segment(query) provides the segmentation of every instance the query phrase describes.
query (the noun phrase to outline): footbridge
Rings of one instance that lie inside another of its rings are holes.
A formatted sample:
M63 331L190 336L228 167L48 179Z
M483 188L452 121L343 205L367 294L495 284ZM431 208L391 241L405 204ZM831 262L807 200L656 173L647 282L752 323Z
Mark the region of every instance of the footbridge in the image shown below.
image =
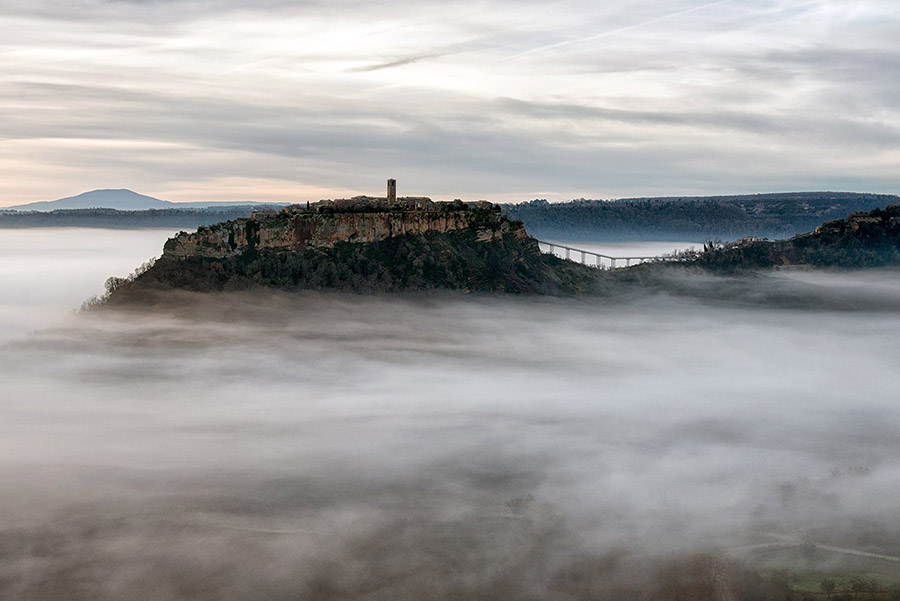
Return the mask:
M537 241L541 250L553 254L557 254L557 250L563 252L566 259L573 260L572 253L580 253L580 262L586 265L602 269L613 269L625 267L644 262L659 260L660 256L613 256L592 251L575 248L562 244L538 240Z

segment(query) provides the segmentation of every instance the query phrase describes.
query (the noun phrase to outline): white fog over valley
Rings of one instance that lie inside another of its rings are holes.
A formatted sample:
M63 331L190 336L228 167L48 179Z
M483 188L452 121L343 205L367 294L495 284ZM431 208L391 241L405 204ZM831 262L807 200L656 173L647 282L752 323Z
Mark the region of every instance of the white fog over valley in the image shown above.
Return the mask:
M593 299L441 294L379 296L255 291L205 295L173 294L169 305L72 313L112 275L124 276L160 251L171 231L57 230L5 230L0 238L3 316L0 367L0 597L11 599L619 599L624 586L659 591L652 568L697 553L742 558L753 545L815 543L858 553L900 556L896 487L900 472L900 450L897 366L900 362L900 271L788 271L756 276L712 300L691 292L711 286L709 278L677 273L669 286Z
M136 229L132 230L64 228L27 228L23 229L3 229L0 233L0 300L0 343L25 332L46 327L79 307L87 298L104 294L104 283L109 276L126 277L145 262L161 255L163 242L175 232L171 229Z

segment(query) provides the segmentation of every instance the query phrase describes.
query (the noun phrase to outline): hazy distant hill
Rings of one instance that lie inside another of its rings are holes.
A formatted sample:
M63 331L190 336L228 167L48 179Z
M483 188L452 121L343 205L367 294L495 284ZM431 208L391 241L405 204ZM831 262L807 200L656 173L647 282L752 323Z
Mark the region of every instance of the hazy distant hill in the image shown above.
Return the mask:
M93 209L62 209L50 211L40 211L0 212L0 228L68 227L126 229L149 228L168 228L189 230L223 221L249 217L254 210L265 209L279 209L281 205L253 205L223 206L207 208L176 208L141 210L120 210L103 208Z
M623 199L611 201L581 199L562 203L549 203L545 199L503 206L509 217L522 220L530 233L540 239L578 241L645 240L702 240L719 238L731 240L749 236L785 238L809 231L825 221L836 219L857 211L870 210L900 202L900 198L893 195L829 192L804 192L768 194L701 197L672 197Z
M86 192L81 194L52 201L43 201L14 206L8 209L23 211L43 211L104 208L124 211L158 209L186 209L216 207L231 207L263 204L252 201L219 201L183 202L177 203L143 195L127 189L103 189Z
M36 202L10 207L10 209L32 211L49 211L59 209L73 209L110 208L124 210L138 210L158 208L169 208L173 203L137 193L126 189L106 189L90 191L74 196L51 201Z

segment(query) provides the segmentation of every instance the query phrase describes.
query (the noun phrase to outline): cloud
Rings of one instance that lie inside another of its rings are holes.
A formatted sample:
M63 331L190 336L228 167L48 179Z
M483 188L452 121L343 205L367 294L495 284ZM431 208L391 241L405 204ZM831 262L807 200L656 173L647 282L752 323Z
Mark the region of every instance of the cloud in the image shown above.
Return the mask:
M381 63L377 63L365 66L351 68L349 72L369 72L398 67L415 63L426 60L444 57L454 54L456 52L441 52L439 53L432 53L406 57Z
M391 171L420 192L437 197L488 196L498 200L753 191L842 187L895 193L898 79L887 76L894 67L889 4L871 1L850 9L826 0L801 4L672 2L630 2L607 8L575 1L555 5L495 3L402 7L392 2L331 5L272 2L249 9L234 3L180 2L85 2L75 5L40 2L0 9L5 32L0 109L14 117L0 127L7 149L0 159L7 171L21 174L2 189L5 204L59 197L114 179L124 187L167 190L171 198L187 200L206 184L219 199L228 194L225 177L285 183L279 197L291 196L290 187L335 195L344 190L367 191Z
M562 48L574 44L581 44L595 41L640 29L693 13L697 11L710 9L718 5L724 4L733 0L716 0L716 1L686 8L669 13L664 13L660 15L615 29L604 31L585 37L557 42L552 44L531 49L513 56L512 59L517 59L532 54Z

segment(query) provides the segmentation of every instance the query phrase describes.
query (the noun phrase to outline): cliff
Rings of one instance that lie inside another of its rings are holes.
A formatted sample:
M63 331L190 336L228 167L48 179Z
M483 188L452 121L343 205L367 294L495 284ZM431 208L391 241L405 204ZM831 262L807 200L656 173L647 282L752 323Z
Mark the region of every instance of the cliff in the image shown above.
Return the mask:
M471 207L462 203L434 203L427 199L415 199L411 204L403 198L389 206L367 197L357 197L354 204L339 204L343 201L324 201L308 207L293 205L279 211L255 211L249 219L238 219L200 228L194 233L181 233L164 244L164 258L204 257L221 258L239 255L250 249L280 252L299 252L310 248L326 249L343 242L358 243L373 243L397 236L452 232L475 228L478 241L491 241L509 232L519 239L527 238L523 224L503 218L493 205L482 201Z
M183 289L198 291L235 290L261 286L292 290L325 288L361 292L403 291L439 289L566 295L590 291L597 280L597 270L541 253L536 240L528 236L521 222L509 220L492 203L434 203L426 198L399 198L389 204L378 198L359 197L342 201L324 201L308 206L291 206L279 211L259 211L249 218L228 221L178 235L165 242L163 256L145 272L132 280L115 282L109 299L114 302L131 300L150 290Z

